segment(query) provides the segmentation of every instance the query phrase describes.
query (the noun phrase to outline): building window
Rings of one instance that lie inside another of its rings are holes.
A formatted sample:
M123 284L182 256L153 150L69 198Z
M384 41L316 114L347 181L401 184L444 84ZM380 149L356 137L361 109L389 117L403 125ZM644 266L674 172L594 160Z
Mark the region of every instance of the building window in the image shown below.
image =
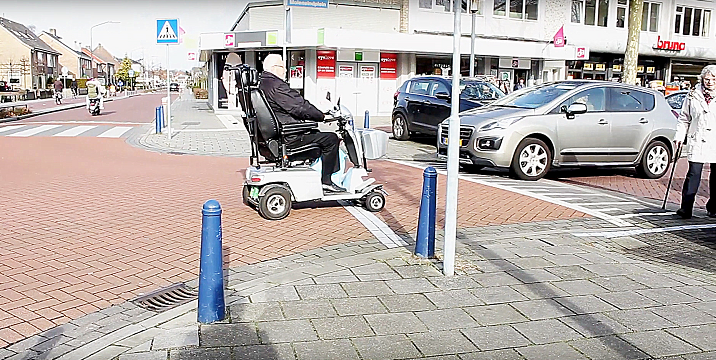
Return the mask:
M584 25L595 25L605 27L607 26L609 4L609 0L584 0ZM577 23L581 23L582 5L582 1L576 0L572 2L572 22Z
M495 0L493 14L497 16L507 16L510 18L518 19L537 20L538 16L538 0L509 0L509 13L507 13L507 0Z
M617 7L616 26L619 28L624 28L627 22L626 18L628 2L627 0L618 0L617 3ZM644 5L646 9L646 2Z
M701 9L682 6L677 6L676 10L675 27L674 32L677 34L695 36L708 37L709 35L711 10Z
M432 4L433 0L419 0L419 8L428 9L432 9Z
M658 32L658 22L659 18L660 4L656 3L644 2L643 6L642 19L642 31Z
M572 1L571 12L571 22L574 23L582 23L582 15L584 3L582 0L574 0Z
M435 0L435 5L436 5L438 9L443 8L445 12L451 12L453 11L452 7L452 3L451 0ZM466 13L467 11L467 7L468 5L467 0L462 0L461 7L462 7L462 11L460 12Z

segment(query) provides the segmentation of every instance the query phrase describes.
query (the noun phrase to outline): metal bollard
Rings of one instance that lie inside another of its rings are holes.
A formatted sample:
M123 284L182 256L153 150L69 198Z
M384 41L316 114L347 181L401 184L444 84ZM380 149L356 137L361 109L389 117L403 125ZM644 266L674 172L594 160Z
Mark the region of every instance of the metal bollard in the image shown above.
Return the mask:
M203 205L202 214L202 228L199 283L198 306L198 321L205 324L223 320L225 316L224 281L223 270L222 244L221 215L222 212L220 204L215 200L209 200Z
M155 129L157 134L161 133L162 125L162 120L161 107L157 107L155 110Z
M432 167L427 167L424 171L423 175L424 179L422 195L420 207L416 244L414 254L423 258L430 258L434 257L435 247L436 202L437 171Z
M364 129L368 129L369 127L369 111L367 110L365 111L364 120Z
M162 128L166 127L165 110L164 106L163 105L158 108L160 108L160 112L161 126Z

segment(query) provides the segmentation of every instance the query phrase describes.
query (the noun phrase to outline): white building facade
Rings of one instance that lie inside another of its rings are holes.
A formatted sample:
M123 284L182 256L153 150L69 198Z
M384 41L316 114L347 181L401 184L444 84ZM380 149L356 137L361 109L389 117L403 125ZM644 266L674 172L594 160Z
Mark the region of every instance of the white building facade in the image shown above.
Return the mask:
M261 61L268 53L280 53L286 45L290 86L300 91L310 101L326 106L325 93L330 91L359 116L368 110L370 114L390 115L393 105L393 94L402 82L414 76L426 74L450 75L451 71L453 16L450 0L380 0L376 2L361 2L346 0L329 0L328 8L291 7L290 38L284 43L285 10L282 1L254 2L249 4L229 31L201 34L201 60L207 62L210 104L217 110L224 108L231 110L234 83L228 80L223 66L229 53L236 53L241 61L262 70ZM519 79L535 83L572 78L620 80L627 35L628 4L623 0L479 0L476 9L475 74L492 76L508 82L510 87ZM644 83L650 80L670 80L675 76L692 79L706 62L716 60L716 51L709 45L714 34L711 22L713 2L685 0L681 1L645 2L644 20L640 49L640 80ZM468 75L472 16L463 2L461 53L462 57L461 74ZM555 47L551 40L562 26L567 40L566 47Z

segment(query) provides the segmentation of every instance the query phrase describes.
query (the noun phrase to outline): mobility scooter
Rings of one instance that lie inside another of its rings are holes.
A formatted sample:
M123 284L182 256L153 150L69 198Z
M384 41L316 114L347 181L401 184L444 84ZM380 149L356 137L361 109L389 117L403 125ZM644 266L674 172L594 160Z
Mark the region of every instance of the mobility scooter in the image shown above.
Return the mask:
M388 133L370 129L355 129L352 116L346 107L340 105L340 99L329 113L337 123L339 133L347 151L347 155L341 151L339 159L341 169L332 176L333 181L346 191L324 193L321 182L320 162L321 152L317 144L310 144L293 148L286 145L286 136L319 131L317 122L310 121L303 123L286 125L279 123L258 85L259 80L257 71L247 65L240 65L236 71L239 88L239 100L244 110L244 123L250 135L252 152L250 160L251 165L246 169L242 195L244 203L256 209L262 217L271 220L280 220L288 216L293 203L327 201L348 201L364 207L369 211L376 212L382 210L385 204L385 192L382 184L375 184L373 178L364 179L370 170L366 168L366 159L378 159L386 154ZM346 170L346 156L354 166ZM326 98L330 101L330 92Z

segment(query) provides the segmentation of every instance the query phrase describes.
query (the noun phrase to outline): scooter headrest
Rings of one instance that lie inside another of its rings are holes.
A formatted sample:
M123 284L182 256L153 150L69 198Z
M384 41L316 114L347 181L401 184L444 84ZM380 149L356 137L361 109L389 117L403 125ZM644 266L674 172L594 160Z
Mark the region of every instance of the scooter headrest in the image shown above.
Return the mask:
M241 65L240 70L240 80L242 84L246 87L253 87L258 86L259 80L258 71L254 68L253 68L248 65Z

